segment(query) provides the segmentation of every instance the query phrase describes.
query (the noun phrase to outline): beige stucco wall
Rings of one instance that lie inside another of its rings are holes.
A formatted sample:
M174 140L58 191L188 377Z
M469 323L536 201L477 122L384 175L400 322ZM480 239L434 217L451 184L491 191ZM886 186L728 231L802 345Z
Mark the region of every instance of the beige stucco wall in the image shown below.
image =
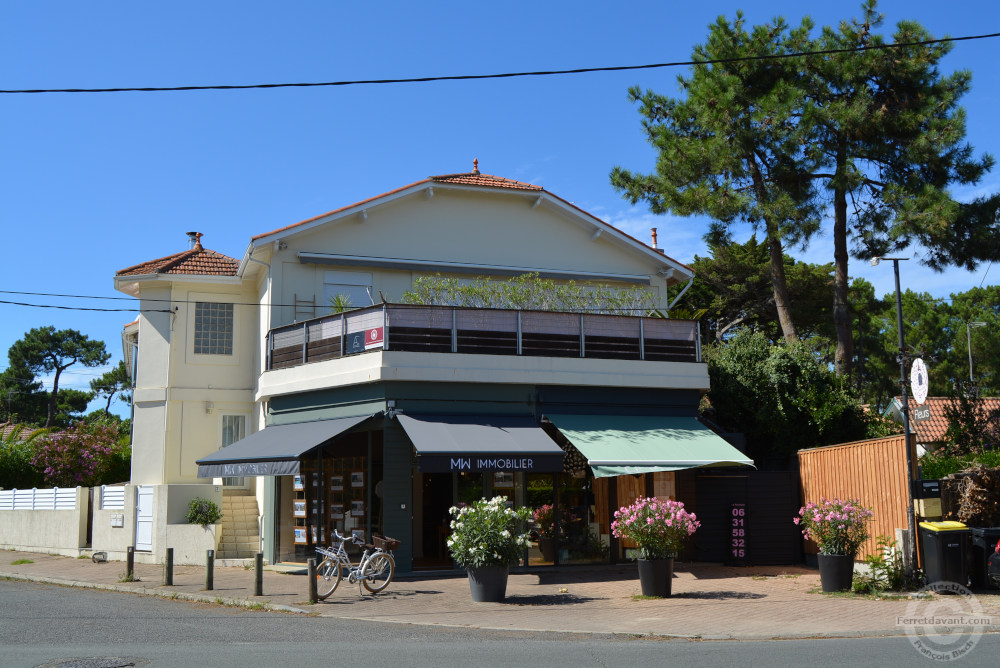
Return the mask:
M257 291L248 282L246 286L236 279L207 281L173 278L168 290L164 288L165 280L139 286L144 299L171 300L149 302L149 313L141 314L139 326L140 348L135 395L132 483L144 484L198 483L196 460L217 450L221 445L221 419L224 414L246 415L248 433L254 408L253 395L260 355L259 337L260 323ZM195 303L209 301L235 303L233 355L203 355L194 353L193 344ZM172 313L157 313L169 303Z
M204 528L199 525L189 525L186 520L187 506L194 497L202 497L213 501L222 508L222 487L210 484L153 485L153 515L152 550L148 552L135 552L135 562L140 563L162 563L168 547L174 548L174 564L179 565L200 565L205 563L206 549L217 549L221 533L221 523ZM92 550L107 552L109 560L125 560L128 546L134 545L136 524L136 485L125 486L125 509L103 509L96 501L93 522ZM124 514L123 527L112 527L112 516ZM100 488L95 490L95 501L100 497Z
M619 360L409 352L375 350L368 353L265 372L260 379L257 398L261 402L275 396L340 386L383 381L410 381L537 385L551 384L584 386L693 389L705 391L710 387L706 363L658 362L634 360Z
M86 548L89 501L89 488L76 487L75 510L0 510L0 548L33 552L41 552L71 556L78 556L82 549Z
M595 237L594 222L582 214L547 201L532 207L539 194L474 192L435 188L433 198L420 193L372 207L364 218L354 214L305 231L290 230L279 250L267 249L275 293L283 306L274 311L272 328L295 321L295 299L316 299L316 316L324 315L323 291L325 271L339 271L372 273L372 293L377 301L380 290L388 301L397 301L417 276L435 272L301 263L298 252L333 254L437 262L458 262L470 264L572 272L594 272L645 277L661 309L667 306L666 279L657 273L663 266L662 262L605 233Z
M135 485L125 485L124 500L124 508L118 509L107 509L102 506L101 488L94 488L94 502L92 540L92 550L106 552L109 560L125 560L127 547L134 544L136 525L136 500ZM122 516L121 526L112 526L112 520L114 516Z

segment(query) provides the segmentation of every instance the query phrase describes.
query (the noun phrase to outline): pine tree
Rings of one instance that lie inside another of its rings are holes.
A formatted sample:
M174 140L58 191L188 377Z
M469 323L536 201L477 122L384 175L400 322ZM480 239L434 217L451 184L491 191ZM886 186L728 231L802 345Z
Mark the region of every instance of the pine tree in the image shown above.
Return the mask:
M792 59L770 58L797 52L807 46L810 21L791 31L783 19L747 30L741 13L732 24L722 16L711 26L707 43L694 48L693 61L737 59L694 66L690 77L678 77L685 98L672 98L636 88L629 90L631 100L640 104L644 131L658 153L655 174L641 175L616 166L611 173L611 183L631 202L646 201L654 213L672 212L679 215L708 214L721 223L708 236L719 239L731 222L743 220L764 230L770 263L770 277L780 326L786 342L798 340L785 273L784 249L787 244L805 243L819 227L820 218L814 181L805 177L814 170L813 158L806 152L802 76Z

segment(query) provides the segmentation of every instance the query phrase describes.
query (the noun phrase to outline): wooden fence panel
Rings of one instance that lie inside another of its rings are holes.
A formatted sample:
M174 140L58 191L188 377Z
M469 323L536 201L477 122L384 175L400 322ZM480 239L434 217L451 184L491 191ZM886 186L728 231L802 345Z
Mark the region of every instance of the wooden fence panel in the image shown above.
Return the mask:
M857 556L861 559L875 553L877 536L895 537L895 528L906 528L909 496L904 435L890 437L799 451L798 456L799 461L803 503L819 502L821 498L855 498L864 506L872 508L874 517L870 525L870 536ZM818 551L814 544L806 543L806 552L814 554ZM914 452L912 459L915 468L916 456Z

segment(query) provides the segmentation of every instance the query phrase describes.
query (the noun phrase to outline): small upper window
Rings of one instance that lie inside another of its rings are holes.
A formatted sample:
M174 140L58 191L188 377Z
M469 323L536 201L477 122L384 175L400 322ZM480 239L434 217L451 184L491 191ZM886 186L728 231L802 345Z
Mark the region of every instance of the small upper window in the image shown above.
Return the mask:
M233 355L233 303L197 302L195 308L194 354Z

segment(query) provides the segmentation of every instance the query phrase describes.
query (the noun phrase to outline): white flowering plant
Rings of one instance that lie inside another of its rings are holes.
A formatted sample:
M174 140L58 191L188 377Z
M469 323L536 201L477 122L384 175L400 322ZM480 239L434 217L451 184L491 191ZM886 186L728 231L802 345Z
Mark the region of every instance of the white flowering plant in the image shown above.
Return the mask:
M529 508L508 508L506 497L498 496L490 500L482 499L476 501L470 506L450 508L452 532L446 542L453 559L461 566L467 568L476 568L484 566L516 566L525 550L531 543L526 528L531 512Z

